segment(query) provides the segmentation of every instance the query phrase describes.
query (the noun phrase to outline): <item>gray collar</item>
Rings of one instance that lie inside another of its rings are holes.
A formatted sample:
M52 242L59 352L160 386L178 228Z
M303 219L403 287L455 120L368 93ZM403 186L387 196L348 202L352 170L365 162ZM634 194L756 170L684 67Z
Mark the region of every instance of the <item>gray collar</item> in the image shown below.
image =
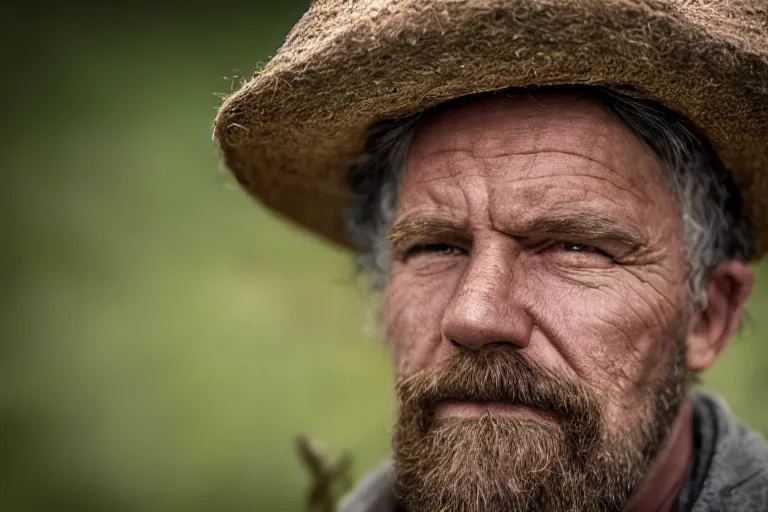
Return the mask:
M393 460L389 459L368 474L365 478L341 504L340 512L396 512L397 502L394 492Z

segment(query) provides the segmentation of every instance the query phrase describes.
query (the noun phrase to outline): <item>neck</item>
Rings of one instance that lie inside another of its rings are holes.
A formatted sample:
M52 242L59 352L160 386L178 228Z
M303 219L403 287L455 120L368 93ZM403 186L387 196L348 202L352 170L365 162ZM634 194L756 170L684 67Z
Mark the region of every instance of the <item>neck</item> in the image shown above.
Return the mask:
M664 448L651 465L649 470L624 512L668 512L673 510L679 494L686 477L693 453L693 415L691 402L686 400L677 419L676 419Z

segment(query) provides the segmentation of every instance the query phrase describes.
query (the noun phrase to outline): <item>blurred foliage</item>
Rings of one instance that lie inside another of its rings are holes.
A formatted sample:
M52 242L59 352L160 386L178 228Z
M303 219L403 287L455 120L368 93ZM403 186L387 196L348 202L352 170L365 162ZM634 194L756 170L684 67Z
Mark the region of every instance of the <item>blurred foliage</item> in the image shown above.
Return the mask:
M3 82L2 173L3 255L0 317L4 334L0 347L0 510L302 510L309 483L294 450L295 435L305 432L324 441L333 453L353 453L356 477L386 456L393 405L387 350L364 330L365 300L353 277L348 256L275 219L236 189L222 169L210 133L219 93L227 93L273 52L307 3L282 1L172 6L157 3L28 5L4 8L0 29ZM751 320L706 381L726 395L734 410L754 426L768 432L766 399L768 351L762 337L768 329L766 289L760 285L750 307Z

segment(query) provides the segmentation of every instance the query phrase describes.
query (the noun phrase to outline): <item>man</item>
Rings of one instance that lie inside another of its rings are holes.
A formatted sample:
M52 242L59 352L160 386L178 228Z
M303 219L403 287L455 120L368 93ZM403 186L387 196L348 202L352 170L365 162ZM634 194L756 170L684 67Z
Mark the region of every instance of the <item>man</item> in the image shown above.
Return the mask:
M327 238L357 249L361 264L382 296L385 337L393 353L399 408L393 440L393 460L374 472L344 504L347 511L615 510L666 511L768 510L768 445L736 420L717 399L691 389L698 373L712 366L737 329L754 281L748 264L768 251L768 9L762 1L450 0L328 0L313 5L265 69L223 104L214 131L228 165L240 182L266 205Z

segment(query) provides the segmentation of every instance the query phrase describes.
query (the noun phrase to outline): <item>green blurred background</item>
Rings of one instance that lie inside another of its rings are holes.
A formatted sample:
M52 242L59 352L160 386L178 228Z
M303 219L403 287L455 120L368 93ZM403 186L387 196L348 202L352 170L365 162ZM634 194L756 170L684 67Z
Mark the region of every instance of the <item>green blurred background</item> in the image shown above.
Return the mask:
M307 2L231 2L221 6L186 4L176 8L144 1L122 7L97 3L51 7L40 4L4 8L0 23L2 67L2 184L3 244L0 373L0 510L228 510L302 510L308 479L294 452L294 437L303 431L324 441L333 455L345 450L354 454L354 473L359 476L387 454L393 403L386 349L365 331L365 298L355 281L349 257L274 219L236 188L219 163L210 128L219 100L213 93L226 93L272 54ZM763 268L746 327L705 381L727 397L734 411L753 426L767 432L768 347L762 339L768 328L768 268Z

